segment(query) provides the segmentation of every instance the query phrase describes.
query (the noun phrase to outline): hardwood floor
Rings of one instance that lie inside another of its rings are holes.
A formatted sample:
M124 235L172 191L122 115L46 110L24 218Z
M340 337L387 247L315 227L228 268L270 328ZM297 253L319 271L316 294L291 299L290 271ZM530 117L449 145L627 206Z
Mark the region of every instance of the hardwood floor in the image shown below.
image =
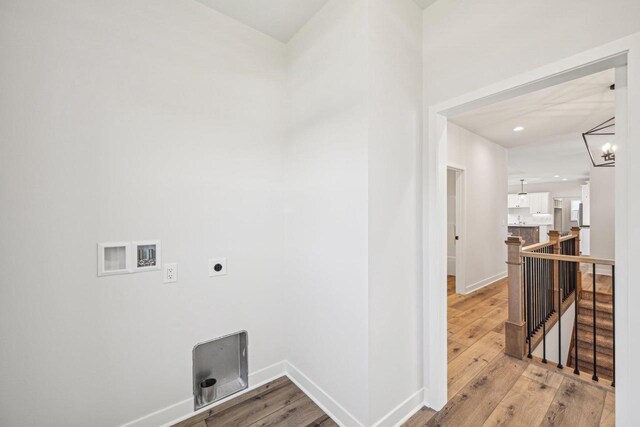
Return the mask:
M576 377L568 369L562 370L526 359L521 361L504 355L504 322L507 317L507 294L506 279L497 282L467 296L455 295L455 277L449 277L447 285L448 293L448 402L442 410L436 412L428 408L423 408L404 424L405 427L434 426L615 426L613 388L597 384L586 378Z
M455 294L455 278L451 276L448 280L448 374L449 402L438 412L423 407L405 423L404 427L433 426L592 426L613 427L615 423L615 396L612 388L602 384L597 384L585 377L576 377L568 367L562 370L530 360L518 360L504 355L504 324L507 314L507 293L506 280L499 281L467 296ZM311 426L334 427L338 425L285 376L253 390L177 424L176 427L246 426L255 427L278 426Z
M174 427L210 427L215 426L246 427L290 426L295 427L337 427L336 423L330 418L307 396L293 383L286 377L282 377L267 384L243 394L235 398L179 423Z

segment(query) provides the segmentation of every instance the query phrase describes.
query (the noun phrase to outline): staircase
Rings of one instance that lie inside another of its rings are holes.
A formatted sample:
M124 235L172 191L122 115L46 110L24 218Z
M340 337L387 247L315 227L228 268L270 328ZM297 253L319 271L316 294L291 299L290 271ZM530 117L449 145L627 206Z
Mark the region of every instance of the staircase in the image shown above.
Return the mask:
M612 295L604 293L596 292L596 362L598 378L613 380L613 354L614 348L613 325L613 306ZM577 341L571 344L578 347L578 368L581 372L593 374L593 293L591 289L582 291L582 295L578 304L577 321L578 330ZM571 350L569 366L575 367L575 349Z

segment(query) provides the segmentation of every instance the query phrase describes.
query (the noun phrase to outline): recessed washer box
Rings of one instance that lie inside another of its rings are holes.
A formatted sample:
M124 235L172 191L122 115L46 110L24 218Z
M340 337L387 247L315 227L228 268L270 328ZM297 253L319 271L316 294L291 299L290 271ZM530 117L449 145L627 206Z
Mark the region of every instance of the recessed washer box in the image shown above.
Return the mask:
M248 335L246 331L241 331L236 333L228 335L198 344L193 349L193 379L194 411L240 391L248 387ZM211 381L216 389L211 400L203 401L208 394L204 392L203 384L212 379L216 381Z
M159 240L149 240L147 241L137 241L132 243L132 245L134 260L132 267L133 272L149 271L154 270L161 270L161 246Z

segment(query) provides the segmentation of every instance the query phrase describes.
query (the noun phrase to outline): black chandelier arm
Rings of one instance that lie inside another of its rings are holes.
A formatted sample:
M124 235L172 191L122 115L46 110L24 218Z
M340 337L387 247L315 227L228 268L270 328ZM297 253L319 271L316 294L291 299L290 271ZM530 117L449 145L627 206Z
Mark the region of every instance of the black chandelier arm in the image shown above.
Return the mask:
M609 124L608 123L614 120L615 120L615 116L601 123L583 134L590 134L593 132L597 131L613 126L615 126L615 123ZM608 126L603 126L606 125Z

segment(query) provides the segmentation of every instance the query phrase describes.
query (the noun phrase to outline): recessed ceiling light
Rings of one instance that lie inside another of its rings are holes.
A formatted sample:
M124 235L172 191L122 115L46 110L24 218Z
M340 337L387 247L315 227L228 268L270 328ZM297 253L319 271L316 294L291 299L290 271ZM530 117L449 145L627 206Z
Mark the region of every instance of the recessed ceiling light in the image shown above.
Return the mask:
M525 129L524 128L523 126L517 126L513 128L514 133L515 132L519 132Z
M554 178L558 178L561 176L558 175L554 175Z
M568 179L567 178L563 178L562 181L567 181Z

